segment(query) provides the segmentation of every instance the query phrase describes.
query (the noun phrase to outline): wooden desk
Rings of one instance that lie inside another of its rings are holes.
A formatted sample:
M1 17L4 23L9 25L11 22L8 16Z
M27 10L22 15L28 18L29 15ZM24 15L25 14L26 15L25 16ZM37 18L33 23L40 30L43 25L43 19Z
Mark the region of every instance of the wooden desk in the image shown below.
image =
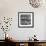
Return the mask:
M8 41L7 43L16 45L17 46L46 46L46 40L35 41L23 40L14 40L12 41ZM21 45L22 44L24 45Z
M15 43L16 43L16 46L20 46L20 44L24 44L24 46L46 46L46 40L35 41L31 41L27 40L28 41L24 40L20 41L22 40L19 41L18 39Z

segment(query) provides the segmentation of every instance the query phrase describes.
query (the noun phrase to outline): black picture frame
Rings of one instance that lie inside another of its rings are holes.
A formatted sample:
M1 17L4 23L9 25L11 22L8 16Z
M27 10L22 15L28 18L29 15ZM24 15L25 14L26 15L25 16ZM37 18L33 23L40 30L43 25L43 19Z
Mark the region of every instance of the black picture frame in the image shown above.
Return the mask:
M34 12L18 12L18 27L21 28L33 28L34 26ZM27 18L28 18L28 19L27 20Z

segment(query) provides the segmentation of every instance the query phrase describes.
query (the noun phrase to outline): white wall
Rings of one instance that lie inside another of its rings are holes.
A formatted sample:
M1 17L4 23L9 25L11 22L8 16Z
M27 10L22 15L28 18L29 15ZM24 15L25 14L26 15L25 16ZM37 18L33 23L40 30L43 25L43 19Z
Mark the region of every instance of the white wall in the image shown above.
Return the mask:
M26 40L30 37L31 37L35 34L36 34L38 39L41 40L46 40L46 32L45 34L46 30L45 32L46 28L44 27L46 27L45 23L46 24L45 20L46 22L45 17L46 19L45 14L46 16L46 8L45 7L35 8L31 7L28 0L0 0L0 17L4 17L4 16L8 17L12 17L13 19L12 25L10 31L7 31L14 36L12 37L16 37L17 40ZM34 28L18 28L18 12L34 12ZM1 33L3 32L1 31L0 30L0 35L3 35ZM0 36L0 39L2 39L2 36Z

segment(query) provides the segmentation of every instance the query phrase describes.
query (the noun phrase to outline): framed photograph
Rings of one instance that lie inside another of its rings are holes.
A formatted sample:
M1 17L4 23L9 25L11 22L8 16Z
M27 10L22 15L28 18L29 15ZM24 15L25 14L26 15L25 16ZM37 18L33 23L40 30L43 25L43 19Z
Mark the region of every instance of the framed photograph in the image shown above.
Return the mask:
M18 27L21 28L33 28L34 26L34 12L18 12Z

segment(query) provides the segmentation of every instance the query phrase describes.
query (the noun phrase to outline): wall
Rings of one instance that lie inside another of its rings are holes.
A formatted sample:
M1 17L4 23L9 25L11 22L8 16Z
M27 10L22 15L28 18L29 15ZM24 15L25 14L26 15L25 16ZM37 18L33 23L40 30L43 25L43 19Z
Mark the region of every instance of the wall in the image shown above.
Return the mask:
M4 16L8 17L12 17L13 18L12 22L13 20L12 25L10 31L8 31L10 34L18 40L26 40L30 38L28 37L32 37L35 33L37 35L37 39L42 40L46 40L45 36L46 32L45 34L46 30L45 32L46 28L45 29L46 25L44 24L46 24L45 19L46 12L45 14L46 10L46 8L45 7L35 8L31 7L28 0L0 0L0 18L4 17ZM18 28L18 12L34 12L34 28ZM2 35L2 32L4 35L3 31L0 31L0 35L1 35ZM0 39L5 39L1 36L0 37Z

